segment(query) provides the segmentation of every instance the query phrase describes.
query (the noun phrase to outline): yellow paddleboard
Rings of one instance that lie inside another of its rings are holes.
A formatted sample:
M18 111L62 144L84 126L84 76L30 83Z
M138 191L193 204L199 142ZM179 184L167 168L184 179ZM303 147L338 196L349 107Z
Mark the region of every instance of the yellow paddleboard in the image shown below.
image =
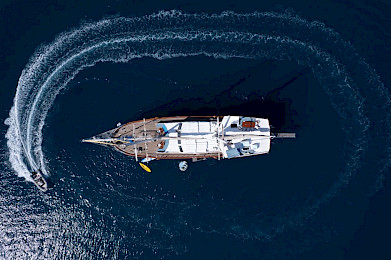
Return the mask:
M150 172L151 172L151 169L149 167L142 163L139 163L139 164L145 171Z

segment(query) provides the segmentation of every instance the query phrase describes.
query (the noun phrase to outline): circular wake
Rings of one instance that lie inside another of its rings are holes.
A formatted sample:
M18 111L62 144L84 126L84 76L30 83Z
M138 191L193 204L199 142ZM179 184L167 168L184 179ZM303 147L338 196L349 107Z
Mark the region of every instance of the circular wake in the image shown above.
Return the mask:
M329 96L333 107L340 117L342 128L347 138L344 147L344 167L332 187L315 201L301 207L294 213L277 218L266 225L260 220L254 217L250 223L242 221L240 216L233 216L230 220L234 223L227 223L226 216L219 216L217 204L215 214L211 213L217 221L223 222L222 227L214 227L202 222L193 222L191 228L204 232L215 232L245 239L272 241L287 229L294 229L303 225L303 220L312 218L322 204L330 200L339 192L348 186L350 179L362 172L368 171L373 173L370 184L375 186L366 192L373 191L385 170L389 165L390 152L388 148L390 143L390 104L389 95L373 69L359 56L351 45L343 40L339 34L317 22L310 22L288 13L260 13L238 14L230 12L215 15L201 14L186 14L176 11L168 11L137 18L114 18L86 24L60 35L51 43L40 47L33 56L20 76L13 106L5 123L10 126L6 135L9 152L9 161L19 176L29 179L30 171L40 169L48 176L50 169L42 149L43 137L42 132L46 117L57 96L75 76L78 72L99 62L128 62L135 59L146 57L165 59L203 55L216 58L228 59L232 58L253 59L288 60L310 68L324 90ZM372 153L373 149L382 149L383 159L374 158ZM363 157L367 158L363 164Z

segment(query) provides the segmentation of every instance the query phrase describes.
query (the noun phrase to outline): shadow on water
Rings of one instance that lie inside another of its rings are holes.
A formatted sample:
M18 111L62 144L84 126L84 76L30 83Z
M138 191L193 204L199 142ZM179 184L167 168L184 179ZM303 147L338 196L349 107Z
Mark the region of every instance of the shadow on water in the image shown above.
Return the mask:
M256 223L265 227L265 232L273 233L270 229L285 221L284 216L290 216L322 194L335 179L340 159L338 154L331 152L340 149L339 142L330 141L340 137L337 117L333 112L326 96L308 68L285 62L239 60L218 60L205 57L196 57L189 59L175 59L167 60L141 59L129 64L114 65L117 69L113 71L112 64L100 64L80 72L70 84L69 90L58 96L44 128L44 149L50 161L55 192L72 191L72 195L66 198L67 203L74 204L73 199L83 198L92 210L99 209L95 216L103 216L109 222L114 221L123 232L131 232L135 226L133 222L147 224L149 214L155 217L160 229L162 225L181 234L186 234L183 229L196 229L208 233L208 226L220 227L221 232L230 232L240 235L248 231L239 231L249 223ZM275 140L272 144L270 154L248 158L218 161L208 160L191 164L185 173L178 171L178 161L154 161L149 164L153 174L145 174L130 157L100 146L80 143L80 140L112 128L120 121L124 123L143 118L183 115L230 115L246 115L269 118L275 132L297 132L298 138L294 140ZM184 227L185 222L190 224Z
M306 96L293 96L280 98L280 94L289 88L293 89L307 87L299 80L310 73L310 68L305 68L297 72L293 75L285 75L281 82L279 82L277 87L267 92L252 91L246 95L242 93L240 89L247 78L251 77L251 70L259 69L259 65L249 69L250 73L228 86L222 91L211 97L197 97L185 98L181 97L147 111L143 111L137 118L146 118L172 116L185 115L183 116L226 115L239 115L259 117L269 119L272 128L280 130L293 130L298 127L300 123L298 118L293 119L292 117L298 114L304 115L291 106L294 98L296 98L295 103L305 103ZM276 82L264 82L261 84L268 85L276 85ZM263 62L262 66L266 66ZM212 85L216 82L212 82Z

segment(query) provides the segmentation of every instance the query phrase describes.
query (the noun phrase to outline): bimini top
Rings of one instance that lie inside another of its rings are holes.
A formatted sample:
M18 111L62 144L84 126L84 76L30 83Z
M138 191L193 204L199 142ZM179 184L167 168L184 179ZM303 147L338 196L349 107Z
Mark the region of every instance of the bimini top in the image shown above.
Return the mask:
M203 153L218 152L219 150L218 144L217 140L215 136L217 129L217 122L213 121L206 122L198 121L193 122L175 122L165 123L164 126L167 130L165 136L173 138L171 139L165 140L166 144L166 149L165 147L164 152L169 153Z

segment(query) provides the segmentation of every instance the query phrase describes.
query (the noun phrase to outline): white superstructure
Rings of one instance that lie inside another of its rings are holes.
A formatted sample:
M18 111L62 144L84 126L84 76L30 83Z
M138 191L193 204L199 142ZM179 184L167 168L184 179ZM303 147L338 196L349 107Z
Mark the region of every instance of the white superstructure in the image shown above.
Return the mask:
M269 119L237 116L224 116L221 121L193 121L169 122L159 125L164 128L165 134L165 147L159 152L166 153L202 154L215 153L221 154L222 158L233 158L268 153L270 149L270 140L272 137L270 131Z

